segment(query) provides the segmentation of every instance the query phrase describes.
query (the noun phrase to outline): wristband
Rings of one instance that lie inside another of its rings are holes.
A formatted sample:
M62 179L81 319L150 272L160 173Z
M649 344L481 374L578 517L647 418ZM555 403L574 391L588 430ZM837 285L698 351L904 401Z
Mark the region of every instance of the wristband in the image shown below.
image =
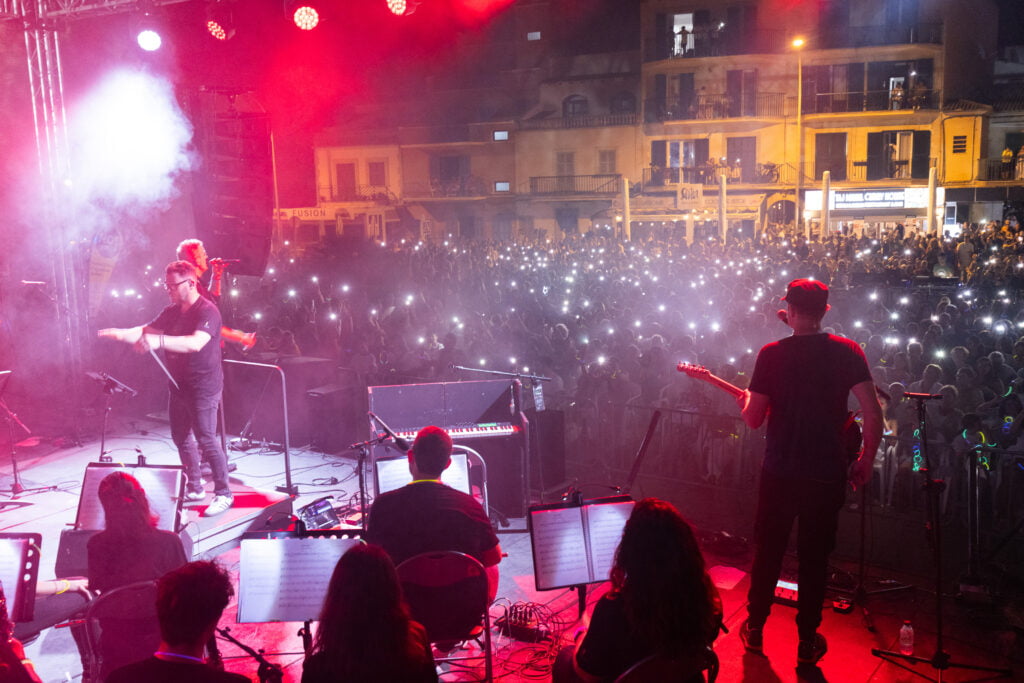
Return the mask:
M66 592L70 589L70 582L66 579L60 579L64 583L64 587L60 590L56 592L56 596L62 594Z

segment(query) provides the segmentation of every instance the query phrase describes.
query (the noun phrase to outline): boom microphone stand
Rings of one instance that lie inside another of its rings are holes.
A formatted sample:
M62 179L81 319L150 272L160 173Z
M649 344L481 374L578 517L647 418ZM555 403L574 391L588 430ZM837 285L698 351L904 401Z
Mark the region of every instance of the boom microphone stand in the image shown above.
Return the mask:
M99 462L104 463L109 463L113 461L111 457L105 448L105 437L107 432L108 418L111 408L111 403L114 393L127 393L134 397L139 393L132 388L106 373L86 372L87 376L103 385L104 399L104 408L101 429L101 438Z
M21 483L16 455L15 424L27 435L32 435L31 430L8 407L2 396L8 384L13 371L8 370L0 372L0 409L8 426L9 446L13 480L10 491L11 498L15 499L22 494L57 490L57 486L46 486L26 489Z
M950 668L957 668L994 673L1001 677L1012 676L1012 671L1007 668L990 667L952 662L948 653L944 651L943 615L942 528L940 501L945 482L933 478L933 470L930 459L926 423L925 401L941 399L941 395L917 393L905 393L906 396L916 401L919 426L919 440L924 466L921 470L925 478L924 487L926 498L928 523L932 531L935 571L934 590L935 594L936 638L936 649L931 658L921 657L873 648L871 654L926 679L941 683L943 672ZM920 662L930 664L938 673L935 679L904 664L900 660L914 664Z

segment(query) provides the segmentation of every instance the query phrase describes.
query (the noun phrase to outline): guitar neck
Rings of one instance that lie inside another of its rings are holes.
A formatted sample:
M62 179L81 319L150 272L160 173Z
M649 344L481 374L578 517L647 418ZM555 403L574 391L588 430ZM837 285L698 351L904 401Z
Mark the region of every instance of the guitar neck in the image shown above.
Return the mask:
M717 387L726 391L734 397L738 397L744 393L744 390L739 388L732 384L710 373L703 380Z

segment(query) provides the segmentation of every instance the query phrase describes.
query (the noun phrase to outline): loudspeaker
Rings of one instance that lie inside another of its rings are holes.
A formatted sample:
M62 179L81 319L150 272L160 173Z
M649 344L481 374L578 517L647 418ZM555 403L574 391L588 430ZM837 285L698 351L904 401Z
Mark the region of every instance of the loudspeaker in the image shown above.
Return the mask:
M326 453L334 453L344 449L344 418L346 389L339 384L329 384L316 387L305 392L310 419L311 429L310 446Z
M455 443L467 446L480 454L487 466L487 479L489 506L501 512L507 517L521 517L525 516L524 495L524 466L523 439L517 436L457 439Z

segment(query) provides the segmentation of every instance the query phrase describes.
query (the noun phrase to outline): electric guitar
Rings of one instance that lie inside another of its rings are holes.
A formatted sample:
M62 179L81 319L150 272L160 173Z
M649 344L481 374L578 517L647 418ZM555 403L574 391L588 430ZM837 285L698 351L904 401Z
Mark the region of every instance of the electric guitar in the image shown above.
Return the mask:
M856 420L857 412L849 412L843 426L842 433L842 440L843 448L848 464L852 464L859 456L862 445L862 433L860 425ZM677 366L677 370L684 373L688 376L708 383L727 392L736 398L744 394L744 390L714 375L703 366L680 362Z

